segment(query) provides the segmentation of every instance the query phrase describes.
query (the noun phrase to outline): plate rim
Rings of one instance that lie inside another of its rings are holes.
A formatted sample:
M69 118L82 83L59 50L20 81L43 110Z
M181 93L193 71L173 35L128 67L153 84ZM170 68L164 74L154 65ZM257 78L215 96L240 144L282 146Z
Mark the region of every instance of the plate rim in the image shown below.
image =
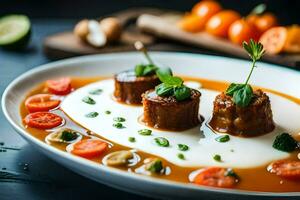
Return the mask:
M236 189L232 189L216 188L204 186L197 186L192 184L160 179L131 173L114 168L98 164L80 157L74 156L53 147L37 139L26 131L11 118L7 109L6 104L10 92L20 81L33 74L53 68L60 68L60 65L87 61L95 59L100 61L106 59L111 59L119 55L140 54L139 52L120 52L118 53L110 53L98 55L92 55L80 56L47 63L45 64L39 65L18 76L12 81L9 84L5 89L2 95L1 104L2 110L5 117L14 130L30 143L33 143L42 149L46 150L52 154L80 165L110 174L122 177L129 180L146 182L147 184L151 184L160 187L167 187L172 190L191 190L197 192L209 192L223 194L246 196L277 197L289 197L300 196L300 192L270 192L252 191ZM246 60L212 55L178 52L170 52L150 51L150 54L163 56L176 55L187 57L199 57L213 59L223 59L235 62L247 62ZM275 67L281 70L300 74L300 71L283 66L267 63L266 67ZM68 68L73 66L64 66ZM43 154L49 157L45 152ZM135 191L129 190L133 192Z

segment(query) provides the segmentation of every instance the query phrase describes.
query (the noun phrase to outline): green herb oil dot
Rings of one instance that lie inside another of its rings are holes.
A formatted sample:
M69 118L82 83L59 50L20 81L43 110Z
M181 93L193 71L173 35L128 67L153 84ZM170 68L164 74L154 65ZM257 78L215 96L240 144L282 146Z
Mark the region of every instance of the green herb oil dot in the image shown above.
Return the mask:
M143 130L139 130L138 132L140 135L147 136L151 135L152 131L153 130L145 129L141 129Z

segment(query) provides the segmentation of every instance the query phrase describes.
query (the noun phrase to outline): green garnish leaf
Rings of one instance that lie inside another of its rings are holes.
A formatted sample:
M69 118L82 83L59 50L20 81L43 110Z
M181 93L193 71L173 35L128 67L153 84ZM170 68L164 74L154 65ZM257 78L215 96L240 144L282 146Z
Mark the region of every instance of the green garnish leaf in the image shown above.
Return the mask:
M170 68L166 67L163 67L158 69L157 68L156 73L161 82L168 84L169 83L167 83L170 78L171 76L172 78L172 72Z
M169 146L169 142L166 138L160 137L156 137L158 138L154 138L154 140L156 143L158 145L162 147L168 147Z
M159 159L155 159L153 160L146 164L146 165L145 169L151 172L156 173L160 173L163 169L163 165L161 160Z
M177 156L179 159L184 160L185 160L185 158L184 154L180 153L178 153Z
M219 154L215 154L213 157L214 160L218 162L222 162L220 161L222 160L220 155Z
M229 135L222 135L224 136L220 136L215 139L217 141L222 143L227 142L231 139L230 138Z
M136 142L136 141L135 137L130 137L129 136L128 141L134 143L132 142Z
M298 142L289 134L287 133L283 133L277 136L276 137L273 143L273 148L274 148L281 151L287 152L291 152L295 150L298 146Z
M179 86L181 87L176 87L175 90L174 94L176 99L176 100L180 101L190 98L191 94L191 89L185 86Z
M121 129L126 127L124 126L123 125L123 124L119 122L115 123L112 125L116 128Z
M250 15L260 15L264 13L266 9L267 5L266 7L266 4L262 3L260 4L259 4L255 7L254 8L250 13Z
M252 60L252 65L251 70L244 84L237 84L233 83L227 88L226 93L228 95L233 97L233 100L235 104L241 107L245 107L249 105L251 101L253 96L253 92L252 88L248 83L255 67L256 62L263 56L265 52L262 44L251 39L250 40L249 45L248 43L244 41L243 44L243 48L245 49L249 56Z
M169 86L164 83L159 84L161 85L156 86L155 90L157 95L162 96L169 96L173 95L174 91L173 86Z
M233 96L234 93L239 90L243 88L244 86L244 84L241 84L231 83L227 89L226 91L226 95Z
M159 68L152 64L145 65L143 64L138 64L140 65L136 65L135 70L135 74L137 77L150 75L154 74L154 72Z
M249 105L251 101L253 96L253 92L252 87L248 84L246 85L240 89L235 92L234 92L233 96L233 100L237 105L241 107L245 107Z
M95 103L96 105L96 101L90 97L88 96L87 96L83 98L82 101L88 104L94 105Z
M106 112L105 110L105 114L109 114L107 115L111 114L111 111L107 110Z
M142 129L138 131L139 134L144 136L148 136L152 134L152 130L146 129Z
M116 122L125 122L127 120L125 118L121 117L116 117L112 119Z
M64 130L62 133L60 138L64 141L71 141L77 139L78 135L75 131L70 131Z
M89 90L89 94L94 95L99 95L104 91L101 89L95 89L90 91Z
M185 151L189 150L189 146L188 146L184 144L178 144L178 149L181 151Z
M99 115L98 112L91 112L85 115L85 116L89 118L94 118L98 116Z

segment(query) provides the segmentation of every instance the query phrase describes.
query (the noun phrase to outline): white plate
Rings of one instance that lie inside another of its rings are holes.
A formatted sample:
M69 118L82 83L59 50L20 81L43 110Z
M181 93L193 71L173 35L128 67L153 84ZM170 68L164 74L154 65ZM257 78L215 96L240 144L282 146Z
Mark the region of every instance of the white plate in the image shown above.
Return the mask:
M136 193L154 197L178 199L187 198L199 199L199 197L230 198L236 197L249 199L251 197L254 199L265 197L300 197L300 192L279 193L263 192L256 192L228 189L222 189L203 187L163 180L129 173L116 169L104 166L98 164L69 154L52 147L30 135L22 125L19 110L19 106L26 93L39 83L51 78L62 76L107 76L123 70L130 69L145 58L139 53L119 53L117 54L110 54L90 56L86 56L64 60L47 64L29 71L16 79L6 88L2 98L2 106L5 116L15 129L23 137L31 144L46 155L65 166L82 175L94 180L116 188ZM153 59L164 65L170 66L174 72L178 74L194 76L198 76L202 78L233 82L243 82L245 75L249 72L250 62L240 60L221 57L181 53L156 52L151 54ZM253 76L250 81L259 86L276 90L292 96L300 98L300 73L290 69L284 68L274 65L262 63L258 63Z

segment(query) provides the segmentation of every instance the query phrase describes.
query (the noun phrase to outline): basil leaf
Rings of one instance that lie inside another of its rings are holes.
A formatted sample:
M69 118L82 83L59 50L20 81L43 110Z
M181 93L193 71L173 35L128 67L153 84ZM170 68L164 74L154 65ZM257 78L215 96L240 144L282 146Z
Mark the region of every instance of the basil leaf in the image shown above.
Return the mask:
M150 75L157 69L157 67L153 65L148 65L144 68L143 75L143 76Z
M155 141L157 145L161 146L162 147L168 147L169 146L169 142L166 138L160 137L156 137L158 138L154 138Z
M180 86L182 87L176 87L175 90L174 94L177 101L180 101L190 98L191 94L191 92L190 88L189 88L185 86Z
M87 118L94 118L98 116L99 115L98 112L91 112L85 115Z
M161 84L157 86L156 85L155 91L158 96L168 96L173 95L173 93L174 91L172 86L167 85L164 83Z
M60 138L64 141L71 141L77 139L78 135L75 131L72 131L64 130L62 133Z
M252 99L253 95L253 91L250 85L246 84L248 85L246 85L242 88L239 90L235 92L234 93L233 98L234 104L235 102L238 106L242 107L245 107L249 105Z
M170 68L169 68L163 67L165 68L160 68L156 70L156 74L160 80L161 82L166 83L167 83L170 78L171 76L172 78L172 72Z
M88 96L87 96L83 98L82 101L88 104L94 105L95 103L96 105L96 101L90 97Z
M137 77L142 76L143 76L144 68L145 70L145 65L141 64L137 65L136 64L135 70L135 74Z
M233 96L234 92L242 88L243 86L244 88L244 84L239 84L231 83L229 87L228 87L226 91L226 95Z

